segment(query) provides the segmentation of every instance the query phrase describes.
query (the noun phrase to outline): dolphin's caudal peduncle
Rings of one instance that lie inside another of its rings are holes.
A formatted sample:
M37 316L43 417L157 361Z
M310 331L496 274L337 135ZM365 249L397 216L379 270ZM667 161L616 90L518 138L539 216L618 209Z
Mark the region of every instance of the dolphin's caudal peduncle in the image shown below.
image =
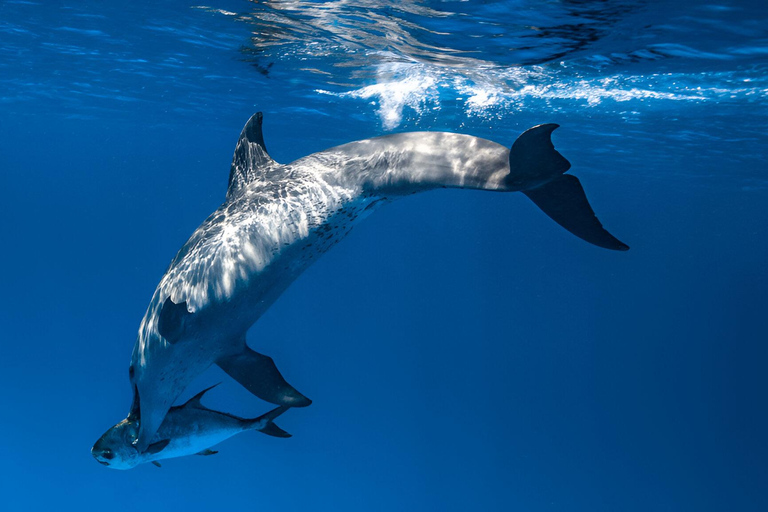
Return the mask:
M437 132L402 133L353 142L325 150L284 165L276 162L267 153L261 129L262 115L255 114L244 127L234 153L226 200L193 234L176 255L159 284L142 321L132 357L130 375L135 397L128 419L140 424L136 449L146 451L174 401L194 378L214 363L259 398L279 405L300 407L312 403L283 379L272 359L247 347L245 333L301 272L348 233L351 227L383 203L420 191L448 187L522 192L557 223L586 241L607 249L624 250L628 247L609 234L595 217L577 177L565 174L571 165L553 147L550 136L557 124L539 125L524 132L509 149L498 143L466 135Z

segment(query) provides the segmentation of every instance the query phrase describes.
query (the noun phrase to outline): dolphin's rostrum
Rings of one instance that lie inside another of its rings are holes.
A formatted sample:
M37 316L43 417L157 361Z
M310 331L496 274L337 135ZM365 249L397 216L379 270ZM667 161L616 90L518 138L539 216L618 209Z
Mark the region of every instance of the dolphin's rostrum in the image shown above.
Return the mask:
M267 153L261 129L262 115L258 112L246 124L235 149L225 201L193 234L174 258L158 286L141 323L129 370L135 398L127 421L138 421L140 428L135 448L146 452L174 401L193 379L214 363L259 398L282 406L307 406L311 401L286 382L271 359L248 348L245 333L304 269L344 236L355 223L386 202L421 191L447 187L522 192L561 226L588 242L607 249L622 250L629 248L606 231L593 213L577 177L565 174L571 164L555 150L550 137L557 124L538 125L521 134L510 150L500 144L472 136L442 132L403 133L356 141L313 154L285 165L275 162Z

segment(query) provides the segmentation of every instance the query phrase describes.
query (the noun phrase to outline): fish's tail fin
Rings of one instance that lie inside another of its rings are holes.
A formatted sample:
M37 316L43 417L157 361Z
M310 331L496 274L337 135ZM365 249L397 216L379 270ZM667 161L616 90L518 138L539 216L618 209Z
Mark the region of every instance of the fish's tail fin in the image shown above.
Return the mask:
M518 137L509 153L510 174L505 178L505 184L508 190L521 191L552 219L564 228L580 238L597 246L613 250L627 251L629 247L609 233L601 224L590 205L582 186L576 176L563 174L572 166L555 148L551 140L551 133L560 126L556 124L543 124L531 128Z
M246 428L256 430L271 436L285 438L291 437L291 434L283 430L274 423L274 419L281 415L291 407L288 406L280 406L254 419L246 420L247 423Z

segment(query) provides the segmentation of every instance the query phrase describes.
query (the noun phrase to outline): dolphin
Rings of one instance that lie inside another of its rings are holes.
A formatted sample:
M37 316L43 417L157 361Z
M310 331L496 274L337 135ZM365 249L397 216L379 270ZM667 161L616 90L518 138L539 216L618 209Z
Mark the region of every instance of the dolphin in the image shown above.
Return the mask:
M105 432L92 448L91 453L98 462L111 468L125 470L147 462L160 466L158 460L191 455L211 455L217 453L210 448L239 433L249 430L256 430L275 437L292 437L272 421L290 408L286 406L280 406L255 419L245 419L229 414L209 409L201 404L201 399L214 385L200 392L184 404L170 409L150 445L142 452L138 451L134 443L138 435L139 429L137 420L125 419Z
M509 148L490 140L449 132L408 132L355 141L315 153L288 164L279 164L268 155L262 132L263 114L255 113L245 125L236 144L225 201L196 230L172 260L155 291L139 329L129 369L134 398L127 420L138 422L139 432L136 447L142 452L149 447L174 401L194 378L214 363L257 397L278 405L304 407L312 402L285 381L272 359L247 347L245 332L307 267L348 233L352 226L386 202L418 192L447 187L523 193L556 222L575 235L599 247L622 251L629 247L605 230L593 211L577 177L565 173L571 165L554 147L550 137L558 124L542 124L526 130Z

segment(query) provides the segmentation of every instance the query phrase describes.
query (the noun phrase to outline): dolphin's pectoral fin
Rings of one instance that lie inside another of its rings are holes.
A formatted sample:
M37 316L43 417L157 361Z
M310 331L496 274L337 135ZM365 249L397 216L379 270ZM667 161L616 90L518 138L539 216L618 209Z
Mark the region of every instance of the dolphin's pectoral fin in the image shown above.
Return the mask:
M523 193L527 196L552 219L573 234L592 244L608 249L624 251L630 249L627 245L618 240L605 229L595 215L588 201L584 191L578 179L574 176L564 174L541 186L533 189L523 190Z
M165 439L149 445L145 451L145 453L154 454L158 453L168 446L170 439Z
M270 357L258 353L252 350L246 345L243 351L239 354L218 359L215 363L225 372L257 397L274 404L295 407L302 407L310 405L311 401L286 382Z
M213 455L218 453L219 452L214 450L208 449L206 449L202 451L195 454L197 455L204 456L208 456Z
M162 467L160 463L157 461L151 461L152 464L157 467L160 468Z
M188 310L186 301L176 304L168 297L163 304L160 312L158 316L158 331L160 335L172 344L176 343L181 337L184 331L186 320L191 314Z

